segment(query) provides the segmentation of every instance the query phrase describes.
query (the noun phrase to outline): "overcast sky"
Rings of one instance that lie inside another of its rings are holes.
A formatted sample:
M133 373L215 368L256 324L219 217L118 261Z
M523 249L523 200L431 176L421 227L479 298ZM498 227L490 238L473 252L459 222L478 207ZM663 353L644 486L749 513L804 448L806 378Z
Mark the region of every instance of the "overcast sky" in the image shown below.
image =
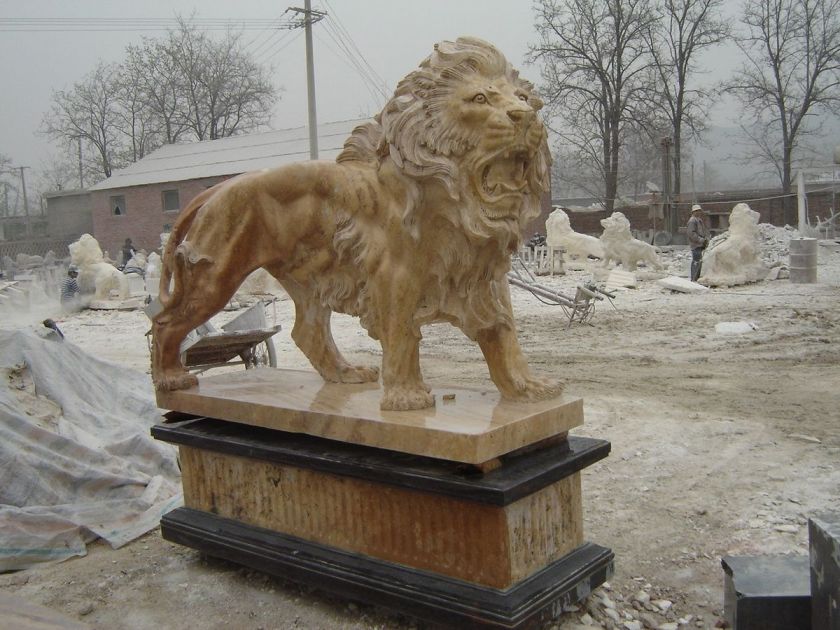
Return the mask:
M476 35L498 46L525 77L539 84L539 69L524 63L528 45L535 41L533 13L530 0L312 0L313 8L327 11L348 32L364 57L392 91L396 82L428 55L435 42L464 35ZM37 132L54 90L69 89L100 61L115 62L123 61L125 45L164 33L144 31L43 31L4 30L0 32L0 74L0 153L11 157L15 165L31 166L35 172L55 149ZM0 0L0 18L137 18L138 26L145 19L195 15L199 18L280 19L288 5L274 0L108 0L33 0L29 2ZM375 114L382 106L339 48L326 24L315 24L315 65L318 119L323 122L355 118ZM297 127L307 123L304 38L301 29L294 31L247 30L242 37L257 60L272 64L275 83L284 89L271 125L275 128ZM726 52L720 52L709 66L719 68L726 66ZM291 6L303 6L303 0L297 0ZM733 12L739 3L731 0Z
M521 67L528 44L533 38L533 19L529 2L476 0L406 2L394 0L329 0L329 6L322 0L313 0L313 8L323 9L337 17L368 62L390 88L429 53L434 42L467 34L479 36L497 45L514 64ZM162 36L161 32L133 31L58 32L0 31L0 57L3 61L0 95L0 152L9 156L18 164L36 167L51 149L45 138L36 133L54 90L68 89L94 67L98 60L121 62L126 44L140 42L142 37ZM176 12L188 16L194 11L199 18L250 18L279 19L288 5L272 0L202 0L144 0L140 1L42 0L27 2L0 0L2 17L123 18L173 18ZM318 121L343 120L376 113L381 105L369 92L364 80L347 60L323 23L314 25L314 46ZM275 83L284 89L273 120L274 128L301 126L307 123L304 38L301 29L294 31L244 31L243 38L258 60L272 64ZM525 68L523 73L536 82L536 68ZM296 0L291 6L303 6L303 0Z

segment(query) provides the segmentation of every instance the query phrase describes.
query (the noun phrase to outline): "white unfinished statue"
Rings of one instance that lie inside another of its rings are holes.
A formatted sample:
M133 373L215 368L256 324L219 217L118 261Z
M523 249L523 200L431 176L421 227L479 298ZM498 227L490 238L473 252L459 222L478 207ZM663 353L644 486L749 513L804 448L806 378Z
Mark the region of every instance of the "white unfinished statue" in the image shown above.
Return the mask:
M575 232L571 227L569 218L565 211L557 206L546 220L547 246L561 247L565 249L567 259L580 259L585 262L589 256L603 259L604 255L603 246L598 238L588 235Z
M69 245L71 261L79 270L78 284L81 292L88 294L93 293L93 300L104 300L114 297L121 299L127 298L129 294L128 282L123 273L108 263L104 261L103 253L96 239L89 234L83 234L79 240Z
M640 262L661 271L663 267L654 247L633 237L630 230L630 222L622 212L613 212L610 216L600 221L604 229L600 241L604 251L603 266L608 267L611 262L621 263L625 271L635 271Z
M145 282L146 290L149 294L154 294L156 295L159 290L159 284L161 272L161 259L160 255L153 251L148 255L146 265L144 278Z
M745 203L739 203L732 210L729 219L729 231L722 235L722 240L715 240L703 256L699 283L708 286L730 286L760 281L766 278L769 270L760 257L758 221L760 217L759 213L753 210Z

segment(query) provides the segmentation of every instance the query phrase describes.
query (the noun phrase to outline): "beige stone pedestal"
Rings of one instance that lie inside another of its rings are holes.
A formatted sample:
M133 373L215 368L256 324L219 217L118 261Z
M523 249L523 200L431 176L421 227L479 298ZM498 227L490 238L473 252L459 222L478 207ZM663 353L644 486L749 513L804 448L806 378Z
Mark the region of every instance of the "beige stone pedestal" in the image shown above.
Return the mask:
M522 404L503 403L496 394L457 388L435 390L436 408L409 412L381 412L378 407L380 393L376 386L324 384L316 374L266 369L202 379L200 388L158 395L160 405L180 413L169 415L182 422L154 427L155 437L180 445L185 507L165 517L161 525L166 538L270 572L444 623L507 628L527 627L541 616L586 595L612 572L612 552L583 541L580 470L609 453L608 441L567 436L568 430L582 423L582 404L579 398Z

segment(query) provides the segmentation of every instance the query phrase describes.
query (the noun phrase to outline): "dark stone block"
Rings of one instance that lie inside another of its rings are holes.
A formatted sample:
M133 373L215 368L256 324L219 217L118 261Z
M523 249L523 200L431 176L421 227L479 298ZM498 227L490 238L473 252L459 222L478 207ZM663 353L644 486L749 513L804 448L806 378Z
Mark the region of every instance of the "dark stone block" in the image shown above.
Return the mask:
M733 630L811 630L811 613L809 563L807 556L767 556L737 557L730 556L722 558L722 565L725 572L724 603L724 617Z
M840 514L812 516L809 522L810 573L812 626L814 630L840 630Z
M484 587L325 546L189 508L180 508L162 517L161 529L164 539L292 581L305 583L353 599L361 600L454 628L491 628L520 629L537 627L544 617L560 613L563 607L584 598L612 575L614 555L610 550L591 543L585 544L535 574L505 590Z
M571 436L565 441L517 456L503 457L503 466L484 475L475 468L454 462L347 443L296 433L285 432L207 418L197 418L190 421L152 426L152 436L163 441L231 455L253 458L444 495L486 504L504 506L531 494L608 456L611 446L607 440Z

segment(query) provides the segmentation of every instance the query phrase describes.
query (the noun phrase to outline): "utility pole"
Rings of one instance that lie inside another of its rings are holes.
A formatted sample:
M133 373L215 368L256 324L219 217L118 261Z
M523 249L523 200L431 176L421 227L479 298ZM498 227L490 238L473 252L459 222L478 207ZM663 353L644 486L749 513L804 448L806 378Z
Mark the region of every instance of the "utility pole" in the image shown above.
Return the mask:
M664 137L661 141L661 145L663 150L662 163L662 178L663 184L662 188L663 200L663 214L665 218L666 226L667 231L673 235L677 233L676 222L673 211L671 195L672 194L671 161L671 147L674 141L669 137Z
M302 23L295 27L303 26L305 30L306 62L308 106L308 117L310 148L310 159L318 159L318 138L314 79L314 66L312 32L312 24L321 20L326 16L325 12L311 10L311 0L305 0L304 9L290 7L290 10L303 15Z
M82 148L82 138L80 135L78 138L78 164L79 186L80 190L84 188L83 171Z
M29 168L25 166L21 166L19 167L23 196L25 220L26 237L31 237L31 225L29 213L28 202L25 178L24 169Z

